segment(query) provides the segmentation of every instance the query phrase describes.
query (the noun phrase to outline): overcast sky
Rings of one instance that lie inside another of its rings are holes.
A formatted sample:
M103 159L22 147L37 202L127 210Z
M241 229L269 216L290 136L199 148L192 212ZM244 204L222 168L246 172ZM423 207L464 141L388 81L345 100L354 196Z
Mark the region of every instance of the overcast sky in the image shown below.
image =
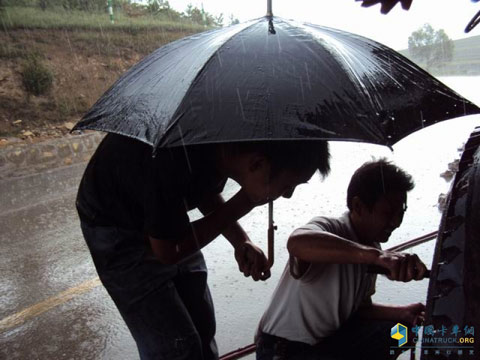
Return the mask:
M451 39L456 39L480 34L480 25L468 34L464 34L464 28L476 12L480 10L480 2L474 3L470 0L414 0L409 11L404 11L399 4L387 15L381 15L379 5L368 8L362 8L361 3L353 0L273 0L273 12L276 16L328 26L359 34L373 39L398 50L407 48L408 38L412 32L418 29L425 23L429 23L436 29L443 28ZM178 11L184 11L189 3L201 8L203 3L204 10L214 15L223 13L226 24L231 13L241 21L260 17L266 14L266 0L169 0L171 7Z

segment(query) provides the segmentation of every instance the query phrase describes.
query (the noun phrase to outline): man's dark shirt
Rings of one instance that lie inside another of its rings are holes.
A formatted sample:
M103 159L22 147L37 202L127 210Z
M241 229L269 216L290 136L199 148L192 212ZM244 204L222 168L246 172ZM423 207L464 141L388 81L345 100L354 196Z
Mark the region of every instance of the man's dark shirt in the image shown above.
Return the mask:
M175 240L189 225L188 210L195 208L205 199L222 191L226 181L218 172L215 163L217 149L215 145L201 145L169 149L160 149L153 159L152 154L152 147L137 140L114 134L108 134L99 146L89 163L81 181L77 197L77 207L81 220L92 226L110 226L141 231L153 237Z

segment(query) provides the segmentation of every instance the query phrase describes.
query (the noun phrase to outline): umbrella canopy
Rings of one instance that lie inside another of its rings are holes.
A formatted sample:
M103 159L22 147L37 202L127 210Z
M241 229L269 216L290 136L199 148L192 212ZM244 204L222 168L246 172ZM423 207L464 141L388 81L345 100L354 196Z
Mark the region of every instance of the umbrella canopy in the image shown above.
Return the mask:
M296 22L275 17L264 17L244 23L191 36L163 46L142 60L121 77L97 102L74 129L93 129L126 135L150 144L155 148L195 144L252 140L289 140L314 139L370 142L390 146L414 131L443 120L480 112L478 107L462 97L392 49L364 37L331 28Z

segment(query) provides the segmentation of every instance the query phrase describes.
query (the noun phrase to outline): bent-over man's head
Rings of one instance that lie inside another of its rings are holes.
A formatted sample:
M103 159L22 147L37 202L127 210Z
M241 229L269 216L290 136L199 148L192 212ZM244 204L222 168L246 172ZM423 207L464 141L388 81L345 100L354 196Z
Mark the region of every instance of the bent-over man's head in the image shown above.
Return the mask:
M327 176L330 170L329 160L330 158L328 142L324 141L310 140L289 140L287 141L263 141L228 144L224 149L230 156L228 156L229 161L226 166L230 169L231 177L240 184L254 204L260 204L270 200L274 200L281 196L287 198L291 197L297 185L307 182L316 171L323 177Z

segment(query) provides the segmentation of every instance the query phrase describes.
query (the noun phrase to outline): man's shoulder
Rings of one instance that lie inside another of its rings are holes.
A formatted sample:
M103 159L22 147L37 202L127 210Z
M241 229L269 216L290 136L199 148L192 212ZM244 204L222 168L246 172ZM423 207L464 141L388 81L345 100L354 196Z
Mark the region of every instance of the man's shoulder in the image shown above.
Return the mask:
M300 228L307 230L321 231L335 234L343 237L350 238L352 237L352 231L353 233L348 211L340 216L317 216L311 219L308 223Z
M112 133L108 133L104 138L96 150L90 162L90 167L97 167L96 171L103 172L103 168L108 169L113 168L117 169L126 168L130 171L130 167L134 164L134 169L144 165L146 160L152 157L153 152L151 146L136 139Z
M346 213L339 216L316 216L311 219L306 225L307 226L326 227L333 228L337 227L350 226L350 222L349 220L348 213Z

